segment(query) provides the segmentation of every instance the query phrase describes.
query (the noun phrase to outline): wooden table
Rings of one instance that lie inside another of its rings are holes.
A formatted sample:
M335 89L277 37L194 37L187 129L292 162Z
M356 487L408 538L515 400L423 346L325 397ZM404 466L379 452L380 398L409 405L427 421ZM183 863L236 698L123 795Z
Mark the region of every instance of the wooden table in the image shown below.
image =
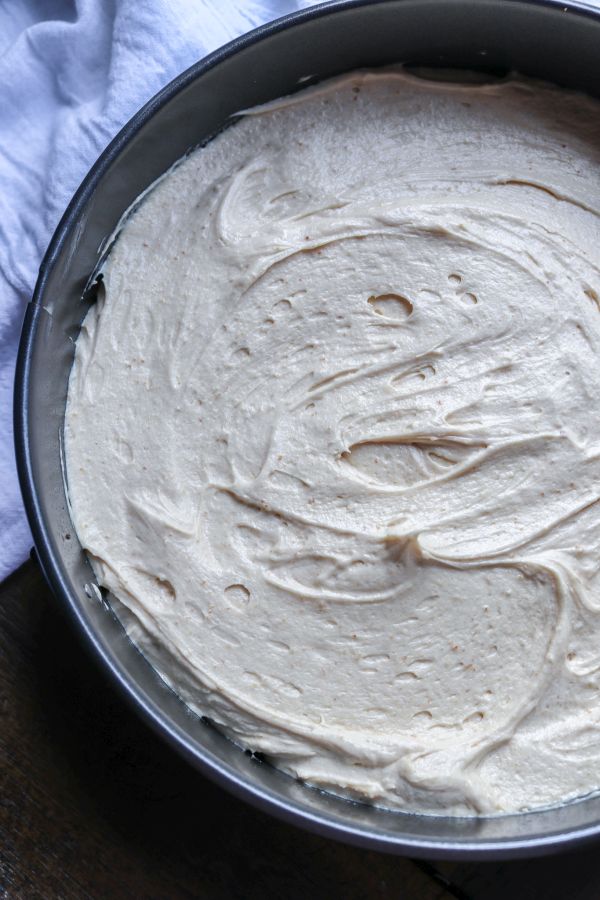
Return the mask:
M600 844L570 855L516 863L455 864L418 862L347 847L283 824L232 797L202 777L162 744L119 698L80 645L33 562L28 562L0 587L0 897L5 898L169 898L231 898L235 900L391 898L429 900L476 897L485 900L600 900Z

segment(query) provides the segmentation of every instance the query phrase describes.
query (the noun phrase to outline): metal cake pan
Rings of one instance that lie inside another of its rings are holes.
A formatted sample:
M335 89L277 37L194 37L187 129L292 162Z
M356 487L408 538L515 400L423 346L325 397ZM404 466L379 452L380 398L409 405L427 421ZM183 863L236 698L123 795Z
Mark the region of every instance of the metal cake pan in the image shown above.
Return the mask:
M333 838L384 851L439 858L495 858L542 854L570 846L600 834L600 795L552 809L495 818L453 818L389 812L339 799L305 786L249 756L187 710L133 646L108 605L102 599L71 524L62 470L62 433L67 387L77 332L88 305L81 296L98 263L101 245L138 195L181 156L219 131L237 111L297 90L299 85L357 68L396 63L505 72L512 70L600 96L600 11L587 3L539 0L342 0L290 15L230 43L181 74L135 115L93 166L65 212L42 263L34 296L27 308L17 364L14 413L18 472L39 562L54 593L119 690L157 732L196 767L230 791L281 818Z

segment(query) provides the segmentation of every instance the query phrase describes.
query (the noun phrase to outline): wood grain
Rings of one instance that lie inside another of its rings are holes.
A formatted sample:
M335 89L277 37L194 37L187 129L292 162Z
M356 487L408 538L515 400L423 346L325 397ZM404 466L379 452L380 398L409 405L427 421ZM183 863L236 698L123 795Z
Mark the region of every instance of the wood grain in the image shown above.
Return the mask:
M595 844L584 850L538 859L499 863L492 862L476 864L437 862L436 871L445 875L455 891L460 890L465 897L486 900L600 900L600 848Z
M30 561L0 588L0 895L5 898L147 898L262 898L395 898L445 900L453 895L431 874L410 861L346 847L283 824L237 800L199 775L158 740L118 697L89 658L62 617L36 566Z

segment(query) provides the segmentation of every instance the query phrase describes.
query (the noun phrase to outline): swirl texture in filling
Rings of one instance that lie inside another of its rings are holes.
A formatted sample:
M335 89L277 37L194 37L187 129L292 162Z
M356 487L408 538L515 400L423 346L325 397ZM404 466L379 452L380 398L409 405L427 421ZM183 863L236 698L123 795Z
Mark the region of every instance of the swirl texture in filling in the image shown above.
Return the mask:
M597 101L519 78L486 85L429 81L391 70L354 73L243 114L237 123L167 173L126 220L103 269L103 293L83 323L70 382L65 428L67 469L74 524L100 583L112 592L133 641L192 709L211 718L227 735L308 783L385 807L457 814L508 812L557 803L600 787L600 116Z

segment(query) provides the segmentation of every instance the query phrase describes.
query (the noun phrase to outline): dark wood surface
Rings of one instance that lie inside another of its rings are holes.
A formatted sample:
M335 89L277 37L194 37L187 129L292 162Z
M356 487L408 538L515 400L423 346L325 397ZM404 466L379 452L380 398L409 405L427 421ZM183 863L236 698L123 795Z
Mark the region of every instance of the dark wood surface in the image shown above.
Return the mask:
M347 847L280 823L230 796L198 774L159 741L113 691L68 626L34 563L29 562L0 586L0 898L197 898L245 900L279 898L367 898L508 900L600 900L600 845L566 856L514 863L456 864L436 862L427 864Z

